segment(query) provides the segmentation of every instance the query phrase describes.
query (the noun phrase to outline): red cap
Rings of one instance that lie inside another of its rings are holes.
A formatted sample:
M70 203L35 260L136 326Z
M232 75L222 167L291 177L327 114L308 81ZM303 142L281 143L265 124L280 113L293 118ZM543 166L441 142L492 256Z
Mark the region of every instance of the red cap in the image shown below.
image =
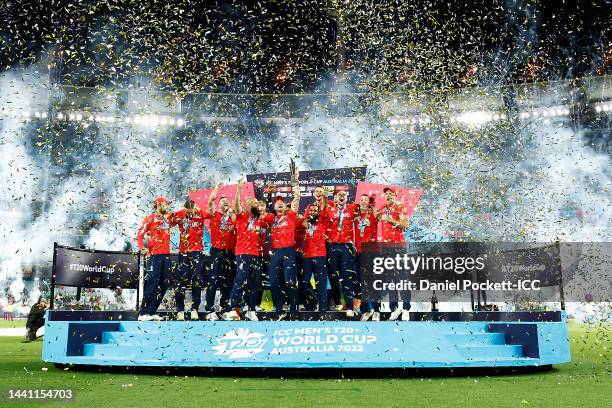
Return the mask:
M155 206L157 206L163 203L165 203L170 204L170 200L167 199L163 197L156 197L153 202Z
M284 197L283 197L279 195L280 196L276 196L274 200L275 203L280 200L281 201L285 202L284 201Z
M392 187L388 186L383 189L383 193L386 193L387 191L391 191L392 193L397 194L397 191Z

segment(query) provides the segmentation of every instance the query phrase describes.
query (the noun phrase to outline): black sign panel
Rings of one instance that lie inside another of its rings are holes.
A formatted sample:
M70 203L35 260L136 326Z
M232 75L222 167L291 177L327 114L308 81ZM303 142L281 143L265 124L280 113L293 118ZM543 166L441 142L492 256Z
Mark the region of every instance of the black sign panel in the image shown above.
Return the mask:
M139 253L88 250L66 247L57 245L55 248L53 273L56 285L95 288L116 288L137 289L139 282Z
M476 290L488 291L497 299L503 298L504 293L521 292L531 295L538 295L541 288L562 285L560 249L558 244L533 246L529 247L524 244L508 243L446 243L410 243L406 244L372 243L364 244L361 259L362 290L367 300L386 301L390 292L447 291L456 292Z
M302 199L300 203L300 212L304 211L307 205L314 201L313 195L314 189L318 186L324 186L330 194L337 189L348 189L349 193L349 200L354 200L356 195L357 183L365 180L366 174L366 167L351 167L347 168L301 171L299 177ZM289 200L293 198L292 188L290 184L291 177L290 172L282 172L278 173L271 173L247 175L247 181L253 182L255 195L258 200L266 200L266 195L265 190L267 186L272 185L278 190L274 195L279 195L285 197Z

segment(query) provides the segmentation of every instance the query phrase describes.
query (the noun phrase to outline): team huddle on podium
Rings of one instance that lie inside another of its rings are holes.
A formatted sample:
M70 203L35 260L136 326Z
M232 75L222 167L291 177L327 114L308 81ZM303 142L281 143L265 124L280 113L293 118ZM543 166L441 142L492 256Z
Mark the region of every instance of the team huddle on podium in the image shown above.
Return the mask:
M374 196L364 194L350 203L348 189L338 188L331 192L321 185L313 190L314 201L308 204L303 214L299 213L301 193L297 170L292 172L293 200L289 202L282 196L273 196L274 189L269 187L266 200L259 200L254 197L240 198L244 181L239 181L234 197L221 196L217 199L220 183L214 188L208 200L207 210L200 209L193 200L187 199L183 207L175 212L169 211L170 201L160 196L153 201L153 213L144 218L137 235L138 246L146 258L143 295L138 320L164 320L156 313L170 284L170 275L174 273L177 320L185 320L185 291L190 286L192 293L191 320L197 320L203 293L206 320L258 320L256 309L261 302L262 276L266 275L271 290L273 303L279 320L285 319L288 312L295 313L301 310L318 311L322 319L327 310L343 311L349 319L358 315L361 320L380 320L380 302L361 301L361 260L362 244L370 242L405 243L404 231L408 226L408 218L403 204L398 201L394 187L384 188L385 205L380 209L376 209ZM411 300L402 297L402 306L397 302L390 302L390 320L407 319ZM180 231L179 259L175 268L170 257L170 235L173 227ZM208 257L203 254L204 220L208 220L212 246ZM220 292L220 314L215 311L216 291Z

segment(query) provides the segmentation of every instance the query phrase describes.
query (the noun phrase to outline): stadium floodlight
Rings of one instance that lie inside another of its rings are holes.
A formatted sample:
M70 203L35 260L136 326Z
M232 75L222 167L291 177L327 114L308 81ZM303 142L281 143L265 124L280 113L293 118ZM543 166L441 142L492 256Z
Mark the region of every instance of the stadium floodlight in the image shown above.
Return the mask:
M468 126L473 127L479 127L492 120L493 116L492 112L482 111L467 111L458 115L457 120L458 121Z
M176 121L176 126L180 127L184 126L186 122L185 121L184 119L180 118L179 117Z
M36 113L35 111L35 117L37 118L41 118L41 113L37 111Z
M64 118L64 114L61 112L60 111L57 115L57 117L59 120L63 120Z
M83 119L83 115L79 113L80 114L76 114L75 117L77 121L81 121Z
M70 115L69 113L69 120L71 120L71 121L75 120L75 115L71 113Z

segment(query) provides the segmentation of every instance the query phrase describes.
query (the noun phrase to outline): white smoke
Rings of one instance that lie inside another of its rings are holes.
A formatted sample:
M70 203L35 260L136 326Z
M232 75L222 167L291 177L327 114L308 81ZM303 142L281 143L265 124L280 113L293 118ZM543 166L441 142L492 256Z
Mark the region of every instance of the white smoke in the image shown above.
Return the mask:
M49 261L52 255L52 242L57 241L69 244L73 243L71 231L82 222L83 213L78 210L85 207L90 200L90 193L84 186L87 180L80 177L67 178L53 188L54 196L47 207L42 209L40 214L35 218L32 207L33 203L47 193L44 182L50 170L47 157L36 149L34 145L44 134L37 133L29 127L29 120L38 112L40 116L48 107L40 101L46 101L48 89L45 77L32 68L21 72L8 72L0 76L0 103L3 119L0 123L0 153L5 160L0 162L0 184L2 221L0 228L4 244L3 250L0 254L0 288L9 288L9 294L19 301L25 286L22 280L23 267ZM38 288L34 288L34 292L30 293L30 298L34 299L39 295ZM42 144L50 141L42 137Z
M0 101L5 119L0 124L0 154L9 159L0 162L3 223L0 228L6 246L0 257L0 288L8 288L16 296L24 289L21 279L22 264L50 261L53 241L74 245L75 229L85 220L94 195L101 191L105 197L103 212L106 217L83 240L88 248L120 250L133 243L142 218L152 211L151 203L155 196L167 196L179 207L189 190L212 186L215 181L234 182L245 172L286 171L289 157L296 157L302 170L367 165L370 181L406 185L416 166L421 166L421 186L434 201L428 226L439 232L451 231L459 220L468 228L524 241L609 241L612 233L610 190L612 183L610 157L593 151L582 142L582 134L566 125L526 127L517 130L517 141L510 147L498 146L491 154L472 147L457 148L432 132L398 133L375 115L339 119L324 106L305 106L306 119L297 123L281 125L269 134L236 135L235 131L221 126L188 131L193 138L173 139L177 131L171 128L149 129L121 123L97 123L96 143L102 147L87 164L92 168L90 174L59 178L60 182L52 188L43 184L51 167L45 156L35 151L33 131L23 117L15 117L16 112L31 112L48 91L46 79L40 75L20 76L10 72L0 76ZM427 162L411 162L402 152L406 145L422 138L420 148L431 154ZM34 218L31 203L40 193L49 195L49 204ZM582 219L562 219L558 212L569 205L585 212ZM482 212L493 214L491 224L484 229L473 216Z

